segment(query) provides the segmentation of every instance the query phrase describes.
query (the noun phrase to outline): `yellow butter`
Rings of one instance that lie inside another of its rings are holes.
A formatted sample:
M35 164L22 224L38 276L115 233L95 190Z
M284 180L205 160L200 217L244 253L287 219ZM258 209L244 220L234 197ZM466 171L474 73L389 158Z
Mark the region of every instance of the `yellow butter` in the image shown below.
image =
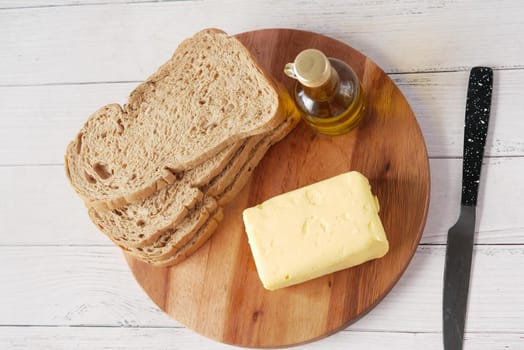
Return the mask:
M300 283L329 273L348 268L385 255L389 248L388 241L378 214L379 208L377 198L373 196L368 180L360 172L353 171L274 197L257 206L244 210L243 218L251 249L260 279L266 289L273 290Z

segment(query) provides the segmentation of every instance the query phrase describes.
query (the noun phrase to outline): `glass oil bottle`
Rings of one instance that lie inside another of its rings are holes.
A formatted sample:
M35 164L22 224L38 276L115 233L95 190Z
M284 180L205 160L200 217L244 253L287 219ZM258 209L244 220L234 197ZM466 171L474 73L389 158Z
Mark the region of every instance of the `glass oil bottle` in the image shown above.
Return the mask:
M360 81L349 65L342 61L334 58L327 58L321 51L314 49L308 49L299 53L293 63L287 63L284 69L285 74L297 80L294 91L294 100L301 112L304 120L314 129L321 133L329 135L339 135L349 132L358 126L365 114L365 97Z

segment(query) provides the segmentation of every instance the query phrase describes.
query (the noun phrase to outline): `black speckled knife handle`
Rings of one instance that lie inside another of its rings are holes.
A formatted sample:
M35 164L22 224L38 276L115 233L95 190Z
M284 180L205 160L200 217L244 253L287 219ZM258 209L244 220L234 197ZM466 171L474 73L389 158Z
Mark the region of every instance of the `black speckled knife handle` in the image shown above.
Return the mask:
M462 197L461 204L465 206L476 206L480 175L488 127L491 103L493 80L493 72L491 68L485 67L473 67L470 74L466 105L464 139L463 173L462 186Z

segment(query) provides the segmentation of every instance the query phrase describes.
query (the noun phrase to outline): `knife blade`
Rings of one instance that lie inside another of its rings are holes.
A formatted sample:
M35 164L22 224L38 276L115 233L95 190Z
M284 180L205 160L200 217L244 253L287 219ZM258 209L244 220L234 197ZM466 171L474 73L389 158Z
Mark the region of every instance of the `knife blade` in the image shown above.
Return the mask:
M485 67L473 67L470 73L467 96L465 117L462 186L461 205L460 215L457 222L448 232L446 255L444 273L443 308L443 338L445 350L461 350L463 344L471 266L475 227L477 197L484 149L488 128L493 82L493 72L491 68Z

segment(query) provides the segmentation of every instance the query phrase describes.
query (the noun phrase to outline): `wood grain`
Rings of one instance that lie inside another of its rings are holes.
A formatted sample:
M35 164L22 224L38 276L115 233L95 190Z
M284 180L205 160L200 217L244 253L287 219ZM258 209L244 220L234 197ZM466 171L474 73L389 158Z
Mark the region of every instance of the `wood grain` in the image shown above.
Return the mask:
M225 218L211 240L184 263L168 269L157 269L128 257L129 264L138 281L156 304L179 321L200 333L223 342L242 346L263 347L286 346L318 339L341 329L367 312L391 289L407 266L419 242L425 222L429 201L429 165L423 138L415 118L407 102L396 86L378 66L357 51L342 43L321 35L295 30L262 30L242 34L237 36L251 51L262 66L290 89L293 82L283 76L282 67L302 50L311 47L319 48L329 56L336 57L350 63L361 80L367 95L367 115L357 131L338 137L321 136L302 123L284 140L273 147L262 161L248 184L235 201L225 208ZM390 244L390 251L384 258L292 287L272 292L266 291L259 281L242 223L242 210L278 194L336 175L349 170L358 170L367 176L381 204L381 216Z

